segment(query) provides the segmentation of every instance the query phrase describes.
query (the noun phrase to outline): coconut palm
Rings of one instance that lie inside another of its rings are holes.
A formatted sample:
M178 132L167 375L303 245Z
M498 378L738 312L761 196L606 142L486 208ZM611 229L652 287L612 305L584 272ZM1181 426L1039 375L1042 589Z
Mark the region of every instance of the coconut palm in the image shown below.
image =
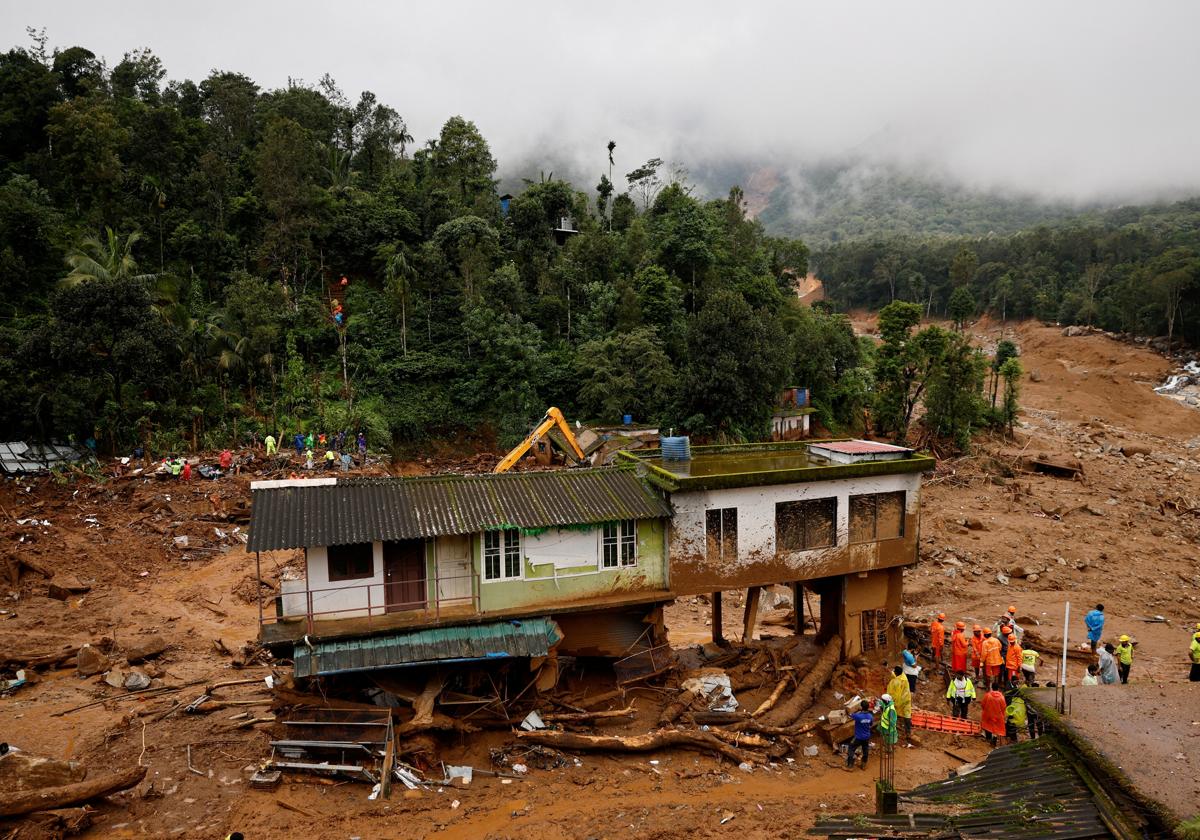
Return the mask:
M387 288L400 307L401 319L401 339L403 356L407 358L407 311L410 283L416 277L416 272L400 245L385 247L385 273Z
M60 282L68 287L91 281L137 280L151 282L158 277L154 274L139 274L137 262L133 255L133 248L142 238L141 232L133 231L123 238L112 229L106 227L104 240L90 235L82 239L77 247L68 252L65 261L72 271Z

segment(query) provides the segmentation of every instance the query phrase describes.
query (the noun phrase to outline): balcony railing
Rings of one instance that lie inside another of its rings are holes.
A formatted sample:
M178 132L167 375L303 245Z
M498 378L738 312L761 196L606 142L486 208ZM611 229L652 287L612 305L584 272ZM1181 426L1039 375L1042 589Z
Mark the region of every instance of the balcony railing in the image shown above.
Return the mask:
M273 615L260 609L260 624L304 621L307 633L314 633L315 622L349 619L365 621L367 631L377 626L381 628L389 626L384 617L395 616L407 619L439 620L444 612L456 607L467 607L470 614L479 612L479 575L473 572L464 575L442 576L400 583L374 583L309 588L288 592L283 591L274 597L275 607ZM419 587L424 598L413 598L412 587ZM393 590L389 598L389 587Z

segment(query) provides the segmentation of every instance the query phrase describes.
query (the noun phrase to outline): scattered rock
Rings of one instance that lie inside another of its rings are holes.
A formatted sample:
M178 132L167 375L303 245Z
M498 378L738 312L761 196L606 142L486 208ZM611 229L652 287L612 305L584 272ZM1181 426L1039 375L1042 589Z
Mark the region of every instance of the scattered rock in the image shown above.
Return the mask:
M138 691L143 690L149 687L151 683L151 679L143 670L134 667L126 676L124 682L124 687L130 691Z
M131 664L137 664L156 657L165 651L168 645L165 639L160 634L152 634L134 642L126 651L126 659Z
M1025 578L1026 582L1034 583L1040 580L1039 574L1035 573L1029 573Z
M1128 459L1136 455L1150 456L1152 452L1151 447L1141 444L1126 444L1120 448L1120 453Z
M998 574L996 578L997 582L1003 585L1008 585L1010 581L1009 577L1003 574Z
M48 596L57 600L64 601L73 595L83 594L90 591L90 586L82 583L76 576L61 574L56 576L49 582Z
M987 527L981 519L973 517L963 519L961 524L970 530L974 530L978 531L987 530Z
M117 688L124 687L127 675L124 671L119 668L113 668L104 676L104 682L112 687Z
M78 652L76 659L77 672L79 676L88 677L104 672L108 667L108 659L90 645L83 645Z

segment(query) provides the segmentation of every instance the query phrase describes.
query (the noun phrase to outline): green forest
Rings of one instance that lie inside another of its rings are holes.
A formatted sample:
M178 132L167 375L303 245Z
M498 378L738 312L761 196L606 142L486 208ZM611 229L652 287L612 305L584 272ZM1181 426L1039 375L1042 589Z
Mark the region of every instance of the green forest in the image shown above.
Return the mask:
M808 248L798 239L773 236L747 214L740 188L715 201L698 198L685 176L658 160L623 162L619 139L597 138L595 183L581 187L538 173L513 196L497 194L497 164L486 139L468 118L451 116L435 138L415 140L398 110L366 91L350 97L330 78L268 90L236 71L214 71L201 81L169 81L161 60L147 49L131 51L112 67L85 47L48 50L44 33L31 32L32 44L0 54L0 266L6 312L0 323L0 418L10 438L94 440L101 452L123 452L140 444L157 453L239 444L268 433L364 429L373 449L398 452L426 440L468 437L507 445L522 436L551 404L572 418L617 422L625 414L708 439L757 439L765 436L782 386L808 385L825 428L856 433L867 423L898 440L906 439L918 400L925 405L924 432L966 445L977 428L1012 426L1020 375L1013 347L986 358L957 331L917 327L922 307L897 301L885 311L883 345L855 337L847 319L827 308L798 306L791 283L808 269ZM831 248L820 256L836 297L848 304L879 304L927 291L914 276L942 293L959 279L938 275L942 245L914 243L897 252L897 294L859 291L858 270L875 285L877 259ZM968 285L982 294L992 258L981 246ZM1012 314L1042 311L1013 290Z
M1200 198L1167 205L1122 208L1079 216L1067 222L1042 225L1007 235L969 236L872 236L832 244L815 252L812 260L832 299L841 306L876 308L897 299L918 303L927 314L963 319L987 312L998 318L1037 318L1044 321L1095 326L1122 333L1183 339L1200 345Z

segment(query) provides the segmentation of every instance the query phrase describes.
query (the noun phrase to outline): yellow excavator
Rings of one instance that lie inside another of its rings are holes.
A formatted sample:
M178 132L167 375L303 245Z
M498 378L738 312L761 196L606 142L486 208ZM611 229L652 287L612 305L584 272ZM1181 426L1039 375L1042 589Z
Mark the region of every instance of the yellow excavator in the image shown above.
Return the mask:
M525 455L533 445L537 442L556 425L580 462L585 461L585 456L561 411L555 407L549 407L541 421L527 437L507 454L494 469L494 473L502 473L507 471Z

